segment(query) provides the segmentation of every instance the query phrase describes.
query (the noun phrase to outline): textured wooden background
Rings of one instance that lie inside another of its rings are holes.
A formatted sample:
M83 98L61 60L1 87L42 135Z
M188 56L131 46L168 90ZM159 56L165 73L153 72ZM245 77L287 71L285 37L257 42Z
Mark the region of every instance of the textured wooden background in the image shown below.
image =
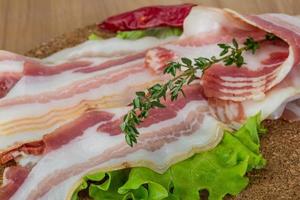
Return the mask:
M95 23L100 21L106 17L120 12L152 4L176 4L186 2L198 3L204 5L219 7L225 7L234 9L243 13L281 12L292 14L300 14L300 0L0 0L0 49L3 49L23 53L41 43L63 33L69 32L76 28Z

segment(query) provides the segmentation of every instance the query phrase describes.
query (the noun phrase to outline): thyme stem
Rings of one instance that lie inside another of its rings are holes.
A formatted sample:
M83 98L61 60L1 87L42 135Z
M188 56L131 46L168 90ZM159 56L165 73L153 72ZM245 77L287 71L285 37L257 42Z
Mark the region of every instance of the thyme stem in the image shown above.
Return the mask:
M219 55L219 58L212 56L211 58L199 57L192 60L187 58L181 58L181 62L172 62L167 65L164 71L165 74L169 74L174 77L163 84L156 84L144 91L140 91L136 92L136 95L131 104L134 107L123 117L123 122L120 127L125 134L125 138L128 145L133 146L134 143L137 143L137 138L139 133L136 127L148 116L150 110L156 108L162 108L166 106L161 103L161 98L165 99L169 93L171 101L175 101L180 93L184 95L183 86L191 83L197 78L195 74L199 69L203 73L214 64L222 62L227 66L235 65L237 67L241 67L245 62L242 53L246 51L250 51L254 54L259 47L259 42L267 40L274 40L275 36L267 32L266 38L260 41L256 41L252 38L248 37L240 48L238 42L234 39L232 40L232 44L217 44L222 50ZM177 76L177 72L182 70L183 67L187 68Z

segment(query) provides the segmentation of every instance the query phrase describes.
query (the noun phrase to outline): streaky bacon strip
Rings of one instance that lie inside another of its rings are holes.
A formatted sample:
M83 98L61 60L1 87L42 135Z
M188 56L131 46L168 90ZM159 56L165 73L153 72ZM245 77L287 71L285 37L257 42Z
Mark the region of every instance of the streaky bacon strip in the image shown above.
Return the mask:
M53 66L50 66L39 61L39 62L35 60L31 60L23 56L19 56L15 54L7 52L0 52L4 54L2 56L0 53L0 62L3 58L3 61L7 60L22 61L24 62L23 71L18 73L12 72L0 73L0 98L4 97L23 76L47 76L56 75L68 71L72 71L75 73L89 73L98 71L106 69L134 61L143 58L145 54L145 52L136 53L131 55L127 55L120 58L113 59L104 62L95 66L93 64L91 61L80 61L76 60L72 61L66 61L65 63Z
M2 165L8 163L8 162L13 160L17 157L21 155L21 153L24 153L34 155L38 155L42 154L45 148L45 145L43 141L41 140L39 141L35 141L22 144L18 145L16 145L8 150L9 151L1 152L0 155L0 164Z
M45 148L44 152L46 153L61 147L63 145L68 143L73 139L84 134L84 131L90 127L91 127L101 122L104 122L112 119L113 118L113 114L101 111L91 111L82 115L82 116L75 120L63 126L56 130L52 133L48 134L43 137L43 140L45 144Z
M110 60L103 63L99 65L95 66L93 66L86 68L76 70L75 72L88 73L99 71L105 69L119 65L120 65L137 60L142 58L145 56L145 52L140 52L135 54L126 56L121 58L115 59Z
M14 159L19 156L22 152L28 154L36 155L40 155L51 151L59 148L68 143L75 138L82 135L86 129L95 125L101 122L104 122L112 119L113 115L110 113L102 111L88 111L82 115L78 118L60 127L53 132L44 135L42 140L26 143L19 146L6 152L2 152L0 155L0 164L4 164Z
M187 91L185 93L185 98L181 98L176 101L172 102L170 100L164 101L162 101L162 103L168 105L166 108L158 108L150 110L148 117L137 127L140 128L144 128L168 119L176 117L178 111L182 109L188 102L195 100L202 100L203 98L203 91L202 87L199 87L199 85L191 85ZM97 131L106 132L110 134L111 135L117 135L122 133L120 127L123 117L120 118L103 124L98 127Z
M141 72L145 70L141 64L136 64L136 66L129 69L125 69L113 74L109 74L109 75L104 77L100 76L87 80L77 81L65 87L57 89L56 91L41 93L37 95L30 95L18 97L0 101L0 107L4 107L23 104L38 103L47 103L52 100L58 100L62 99L69 98L77 94L86 92L94 88L97 88L103 85L116 82L131 74Z
M23 75L34 76L48 76L57 74L65 72L65 71L74 70L74 72L88 73L97 71L105 69L130 62L136 60L140 59L144 57L145 53L143 50L143 52L133 53L128 55L124 55L119 58L112 59L95 66L93 66L93 63L89 61L83 61L76 59L72 61L67 61L64 63L53 66L51 65L42 63L40 60L28 58L20 55L0 50L0 61L24 61L24 66Z
M30 169L26 167L16 166L11 166L7 168L6 168L4 173L5 181L6 179L5 184L0 187L0 199L3 200L9 200L12 196L15 193L25 180L28 175L30 171Z

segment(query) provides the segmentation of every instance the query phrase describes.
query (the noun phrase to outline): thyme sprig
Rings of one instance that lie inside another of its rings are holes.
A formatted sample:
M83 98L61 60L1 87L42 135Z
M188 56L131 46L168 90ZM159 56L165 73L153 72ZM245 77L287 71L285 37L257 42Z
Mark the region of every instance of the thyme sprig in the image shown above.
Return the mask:
M133 146L134 143L137 143L137 138L139 134L137 127L142 121L146 119L151 109L158 108L164 108L165 106L161 101L163 98L165 101L169 93L171 101L176 100L180 94L184 95L183 86L188 85L196 79L196 73L199 69L203 73L210 67L216 63L223 62L227 66L234 65L240 68L245 62L242 54L246 51L250 51L254 54L259 47L259 42L250 37L245 40L245 41L241 47L235 39L232 40L232 44L218 44L221 50L219 57L213 56L209 58L201 57L193 59L181 58L181 62L172 62L167 65L164 71L164 74L170 74L173 78L162 85L158 83L149 88L144 91L140 91L136 92L136 95L131 104L134 107L123 117L123 122L120 127L125 134L125 138L128 145ZM272 35L267 35L265 41L269 38L273 39Z

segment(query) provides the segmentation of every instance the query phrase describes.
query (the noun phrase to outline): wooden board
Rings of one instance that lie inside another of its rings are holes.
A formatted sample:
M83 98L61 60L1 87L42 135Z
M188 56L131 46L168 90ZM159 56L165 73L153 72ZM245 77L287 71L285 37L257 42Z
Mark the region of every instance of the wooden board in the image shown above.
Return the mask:
M166 4L193 3L197 3L210 6L231 8L243 13L283 12L290 14L300 14L300 9L299 0L0 0L0 49L3 49L19 53L23 53L32 48L54 37L81 27L98 22L110 15L148 5Z

